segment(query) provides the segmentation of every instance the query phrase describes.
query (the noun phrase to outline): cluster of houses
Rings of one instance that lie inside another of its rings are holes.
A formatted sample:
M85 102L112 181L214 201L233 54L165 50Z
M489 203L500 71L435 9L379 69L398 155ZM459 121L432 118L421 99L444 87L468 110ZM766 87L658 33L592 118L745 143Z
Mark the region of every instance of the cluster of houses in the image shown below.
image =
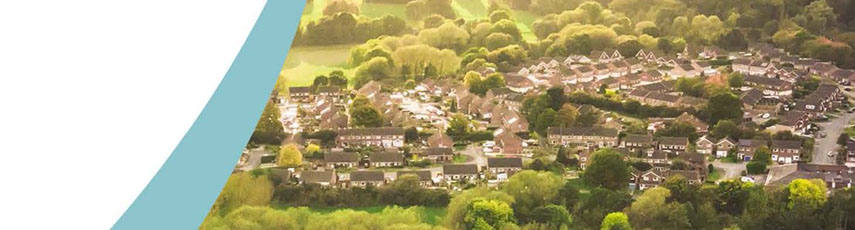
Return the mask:
M309 184L319 184L323 186L340 187L344 188L351 187L364 187L368 186L381 187L390 183L404 175L411 174L417 176L421 186L428 188L434 188L446 186L455 183L472 183L486 178L486 174L495 175L499 182L506 180L512 174L522 170L523 165L522 158L511 157L503 158L488 158L486 166L482 168L475 164L446 164L442 165L441 171L421 170L407 170L388 173L375 168L393 167L404 162L398 155L383 153L379 155L370 154L372 169L360 169L348 172L340 172L336 170L351 168L358 164L358 155L347 155L325 156L326 164L333 168L318 170L308 170L300 172L298 176L300 183Z

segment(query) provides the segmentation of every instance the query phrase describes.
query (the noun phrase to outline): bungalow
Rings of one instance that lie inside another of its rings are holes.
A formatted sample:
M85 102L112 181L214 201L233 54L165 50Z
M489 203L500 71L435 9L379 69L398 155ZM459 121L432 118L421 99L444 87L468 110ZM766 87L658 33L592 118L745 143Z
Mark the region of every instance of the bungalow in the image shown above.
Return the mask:
M375 168L386 167L403 167L404 162L403 154L396 152L375 152L370 154L369 155L369 160L371 167L377 167Z
M592 52L589 56L590 59L594 60L598 60L599 63L607 63L623 59L623 56L617 50L611 49L607 49L603 51L592 51Z
M842 83L849 83L855 81L855 70L845 69L838 69L836 70L830 74L830 77L836 81Z
M792 95L792 91L793 87L792 83L782 80L776 78L772 78L761 76L757 76L749 75L744 77L744 82L746 85L758 88L762 90L764 95L773 96L788 96Z
M743 74L748 74L750 70L749 64L750 65L752 61L750 59L744 58L739 58L734 60L733 60L731 64L731 67L734 72L742 73Z
M517 158L510 157L508 158L488 158L487 165L488 170L493 174L497 174L504 173L512 174L515 172L522 170L522 158Z
M351 187L360 187L364 188L369 186L374 187L379 187L385 184L385 177L384 172L380 171L355 171L350 173L350 183L349 183Z
M370 81L362 86L357 92L357 95L364 96L369 99L373 99L376 94L380 93L382 87L380 82L376 81Z
M705 178L701 175L700 175L698 171L692 170L670 170L670 175L672 176L679 175L685 178L688 184L693 185L699 185L703 183L704 179Z
M549 142L554 145L577 145L591 147L605 147L616 146L618 143L618 132L616 129L612 129L599 127L569 127L565 128L553 127L549 127L547 131Z
M648 71L640 73L640 85L644 85L649 84L661 82L663 77L662 73L657 70L650 70L652 71Z
M606 63L599 63L601 64L597 64L591 65L591 67L594 71L595 75L595 80L599 81L600 80L608 78L612 76L612 71L608 64Z
M771 143L771 157L773 161L786 164L793 163L800 160L801 142L799 141L773 140Z
M441 130L437 131L427 139L427 143L429 147L447 148L453 146L453 140L448 136Z
M335 171L301 171L299 180L301 184L319 184L323 186L334 186L337 181L337 177Z
M612 69L611 74L612 72L611 77L618 77L626 75L630 73L630 69L628 64L624 61L617 61L609 64L610 69Z
M587 66L581 66L577 68L573 69L574 72L576 76L576 82L588 82L593 81L595 73L591 66L585 65Z
M505 78L507 87L516 92L521 93L525 93L534 88L534 83L529 78L522 76L514 74L505 74Z
M662 105L670 107L674 107L677 106L680 100L680 96L665 93L655 92L651 92L647 94L643 101L644 103L656 106Z
M748 73L745 75L757 75L755 76L765 75L768 63L763 61L758 60L754 60L747 66L749 66Z
M358 159L359 157L357 153L353 152L332 152L324 154L324 158L325 166L329 168L339 168L337 167L350 168L358 166Z
M471 181L475 180L479 177L478 166L475 164L444 164L443 167L443 175L445 181Z
M806 130L807 127L810 122L810 118L809 114L803 111L794 110L789 112L781 117L778 123L768 128L768 129L774 133L784 131L788 131L794 134L803 134Z
M742 107L748 109L752 109L760 103L764 96L762 91L752 88L740 94L740 99L742 103Z
M675 67L668 71L670 76L679 78L680 77L692 77L700 75L701 72L700 69L695 69L694 65L688 64L683 64L679 65L676 65Z
M665 152L670 153L675 153L679 155L680 153L685 152L689 144L688 138L684 137L657 137L656 139L658 143L658 149Z
M426 170L423 170L419 171L398 171L396 174L396 179L400 178L405 175L415 175L419 180L419 182L420 186L425 187L430 187L434 185L434 183L431 171Z
M337 144L342 147L351 146L368 146L391 147L402 147L404 143L404 132L403 128L397 127L382 127L378 128L352 128L339 130L336 139Z
M428 147L430 148L425 148L422 154L423 158L429 159L435 162L451 162L454 156L453 149L449 147Z
M764 140L746 139L742 139L738 141L738 158L744 161L749 161L752 159L757 148L762 147L768 146L768 141Z
M657 150L653 150L655 151L649 151L645 154L642 155L642 157L641 161L652 165L655 167L667 168L670 163L668 157L668 153L663 151Z

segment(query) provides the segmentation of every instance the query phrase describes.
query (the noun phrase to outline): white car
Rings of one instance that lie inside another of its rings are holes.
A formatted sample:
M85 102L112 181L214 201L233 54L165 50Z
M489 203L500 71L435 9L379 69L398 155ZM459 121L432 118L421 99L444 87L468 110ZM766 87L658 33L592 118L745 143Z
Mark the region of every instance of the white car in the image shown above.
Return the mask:
M835 152L833 151L829 151L827 154L828 157L833 157L835 154Z

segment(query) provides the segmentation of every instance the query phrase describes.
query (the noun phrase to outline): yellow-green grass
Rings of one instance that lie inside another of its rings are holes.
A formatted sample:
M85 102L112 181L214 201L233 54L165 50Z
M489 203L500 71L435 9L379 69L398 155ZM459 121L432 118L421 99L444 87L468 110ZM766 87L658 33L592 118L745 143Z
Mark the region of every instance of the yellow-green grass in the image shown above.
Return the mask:
M284 78L286 82L285 84L290 87L301 86L307 86L311 85L315 77L321 75L326 75L335 70L342 70L349 79L349 84L352 84L352 79L353 73L352 69L347 69L339 67L334 67L323 65L312 64L307 62L301 62L300 64L289 68L283 68L279 74Z
M445 207L423 207L422 217L422 221L428 224L434 225L438 225L442 223L442 218L446 215L446 211L447 211ZM329 207L319 208L321 207L314 208L310 208L312 211L325 214L340 210L348 209L358 211L363 211L369 213L378 213L382 211L388 206L369 206L367 207L341 208Z
M344 44L342 45L316 46L303 46L293 47L288 51L288 55L284 64L283 68L289 68L294 67L302 63L307 63L317 65L323 65L333 67L344 67L350 54L350 49L357 44Z
M388 15L392 15L406 20L406 4L379 3L363 3L360 8L360 15L372 18L382 17Z
M513 16L517 23L517 26L522 34L523 38L528 41L532 42L538 40L534 33L532 31L530 27L533 23L539 16L536 15L528 11L518 10L512 10Z

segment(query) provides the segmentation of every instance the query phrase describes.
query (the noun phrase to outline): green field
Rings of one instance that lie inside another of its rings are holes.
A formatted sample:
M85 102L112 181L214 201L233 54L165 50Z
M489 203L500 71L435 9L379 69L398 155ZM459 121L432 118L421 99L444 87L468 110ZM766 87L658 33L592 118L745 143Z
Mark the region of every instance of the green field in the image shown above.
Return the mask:
M446 214L446 207L423 207L422 219L424 222L433 225L437 225L441 224L443 218ZM371 206L367 207L347 208L358 211L364 211L370 213L378 213L382 211L387 206ZM310 208L312 211L320 213L330 213L341 209L343 208L329 207L324 208Z

